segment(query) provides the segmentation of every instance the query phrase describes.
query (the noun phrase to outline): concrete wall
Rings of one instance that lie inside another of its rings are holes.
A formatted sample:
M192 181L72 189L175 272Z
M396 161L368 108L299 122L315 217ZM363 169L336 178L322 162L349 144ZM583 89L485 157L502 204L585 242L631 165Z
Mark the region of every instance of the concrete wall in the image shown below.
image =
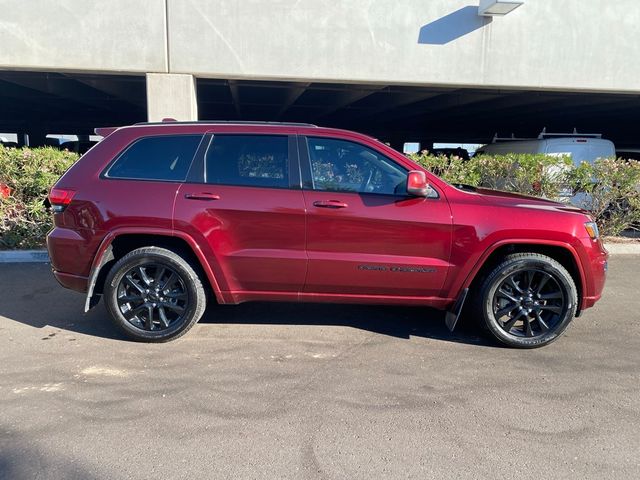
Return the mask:
M640 64L636 61L640 34L640 5L637 0L525 0L526 4L503 18L484 20L476 15L477 0L108 0L3 0L0 21L0 68L189 73L206 77L446 85L606 91L640 91Z
M133 72L166 71L165 40L165 0L0 0L0 68L7 69L98 71Z

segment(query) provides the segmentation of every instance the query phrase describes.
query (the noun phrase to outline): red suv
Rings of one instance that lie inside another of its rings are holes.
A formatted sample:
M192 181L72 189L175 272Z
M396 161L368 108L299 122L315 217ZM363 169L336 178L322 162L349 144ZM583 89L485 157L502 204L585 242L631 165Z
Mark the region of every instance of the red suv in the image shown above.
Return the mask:
M447 324L452 330L463 307L467 315L476 317L499 342L514 347L537 347L557 339L573 318L601 298L608 258L593 220L582 210L546 200L446 183L388 146L362 134L301 124L196 122L189 123L167 122L97 130L106 137L81 158L57 183L49 195L56 225L46 239L55 276L63 286L86 293L86 311L102 297L115 324L136 341L165 341L182 335L200 319L208 300L227 305L256 300L422 305L447 310Z

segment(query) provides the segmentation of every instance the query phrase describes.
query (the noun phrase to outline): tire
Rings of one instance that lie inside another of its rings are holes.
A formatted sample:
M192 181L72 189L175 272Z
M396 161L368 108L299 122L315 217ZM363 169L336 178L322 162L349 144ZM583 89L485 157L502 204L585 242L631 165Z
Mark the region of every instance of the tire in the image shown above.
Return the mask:
M182 257L173 251L157 247L143 247L132 251L117 261L110 270L105 280L104 296L107 310L116 327L132 340L144 342L164 342L178 338L186 333L200 319L206 308L206 294L199 277L193 267Z
M507 256L483 281L476 299L476 312L481 313L482 325L492 337L502 344L513 348L537 348L551 343L561 335L575 316L578 301L576 285L571 275L559 262L545 255L534 253L519 253Z

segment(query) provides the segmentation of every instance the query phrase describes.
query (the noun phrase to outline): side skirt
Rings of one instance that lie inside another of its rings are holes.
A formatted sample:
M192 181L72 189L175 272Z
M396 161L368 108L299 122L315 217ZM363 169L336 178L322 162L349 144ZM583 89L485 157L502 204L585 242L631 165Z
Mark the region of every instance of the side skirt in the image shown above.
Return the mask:
M441 310L445 310L455 302L455 299L438 297L428 297L369 295L343 294L337 294L297 292L275 292L253 291L229 291L221 293L228 294L231 298L228 304L236 304L253 301L272 301L318 303L387 305L424 306Z

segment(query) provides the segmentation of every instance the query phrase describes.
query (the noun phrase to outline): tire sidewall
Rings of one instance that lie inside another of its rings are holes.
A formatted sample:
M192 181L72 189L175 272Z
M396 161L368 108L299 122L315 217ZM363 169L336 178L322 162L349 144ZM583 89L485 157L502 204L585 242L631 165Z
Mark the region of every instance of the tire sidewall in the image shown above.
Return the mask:
M122 262L115 265L106 279L105 286L105 302L108 310L118 327L122 329L127 335L135 340L148 341L161 341L173 338L192 325L196 319L198 294L196 285L191 279L194 273L187 270L184 266L167 256L151 253L146 253L130 257ZM166 329L158 331L148 331L136 327L127 320L121 312L117 302L118 285L126 273L134 267L152 263L168 267L175 271L180 277L185 286L188 295L187 302L188 307L183 316L182 320Z
M561 335L573 319L577 306L577 298L575 286L565 272L557 268L551 263L536 259L516 259L489 277L482 300L483 315L486 326L495 337L503 344L523 348L536 348L551 343ZM493 313L493 302L494 294L505 278L517 271L531 269L541 270L552 275L561 287L568 303L563 317L553 329L545 334L532 338L515 336L504 331L500 326Z

